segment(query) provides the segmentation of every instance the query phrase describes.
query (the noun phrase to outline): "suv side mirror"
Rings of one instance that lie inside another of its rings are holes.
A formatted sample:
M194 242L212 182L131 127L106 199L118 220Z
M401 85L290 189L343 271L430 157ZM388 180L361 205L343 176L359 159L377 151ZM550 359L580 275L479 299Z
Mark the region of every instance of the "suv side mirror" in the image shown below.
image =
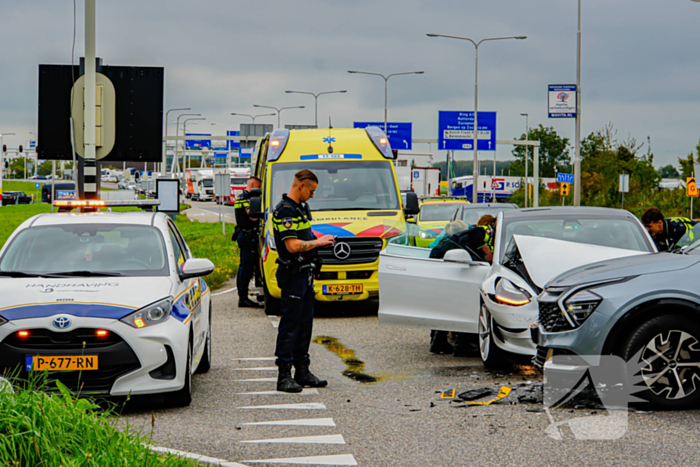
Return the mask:
M190 258L183 263L181 267L179 276L181 280L189 279L189 278L205 276L213 272L215 268L215 266L210 260L206 259Z
M254 219L258 219L263 217L264 213L262 209L262 201L261 197L258 196L250 198L249 216Z
M408 192L405 194L406 198L404 206L404 214L409 215L415 215L419 214L420 210L417 193L413 192Z

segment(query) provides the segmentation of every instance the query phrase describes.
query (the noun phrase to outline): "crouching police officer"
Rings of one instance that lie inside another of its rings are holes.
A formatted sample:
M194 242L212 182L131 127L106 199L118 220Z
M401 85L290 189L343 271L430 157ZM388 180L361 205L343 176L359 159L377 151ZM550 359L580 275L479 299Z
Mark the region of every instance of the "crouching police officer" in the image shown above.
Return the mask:
M257 246L256 242L258 233L258 219L253 219L249 216L250 202L251 195L250 190L259 188L261 184L260 179L253 176L248 179L246 188L236 199L234 206L234 211L237 223L233 238L237 241L240 253L240 260L239 269L237 277L237 287L239 298L238 307L260 307L261 305L249 299L248 293L249 289L249 285L254 273L257 261Z
M681 217L665 218L662 212L657 207L651 207L646 210L641 218L642 223L644 224L655 243L659 251L669 251L674 249L681 238L687 233L690 235L688 239L691 243L694 240L693 227L698 223L690 219Z
M276 277L281 290L281 319L279 323L275 354L277 358L276 363L279 368L277 391L294 393L301 392L303 387L326 387L328 382L315 377L309 370L310 360L308 352L311 340L315 299L314 284L314 277L321 264L317 254L316 248L334 245L333 235L325 235L317 239L312 232L310 223L311 215L306 201L313 197L318 184L318 179L314 173L307 169L296 172L290 192L283 195L273 214L273 228L275 242L279 256ZM293 365L295 369L294 379L291 373Z

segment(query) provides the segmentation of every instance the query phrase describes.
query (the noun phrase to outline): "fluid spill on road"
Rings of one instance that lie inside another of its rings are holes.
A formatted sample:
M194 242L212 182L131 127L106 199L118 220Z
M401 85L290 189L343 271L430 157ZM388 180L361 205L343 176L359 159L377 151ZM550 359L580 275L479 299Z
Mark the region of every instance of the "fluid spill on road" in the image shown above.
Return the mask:
M342 375L361 383L373 383L379 381L384 378L371 376L364 373L364 362L355 357L355 353L353 349L348 349L335 338L326 336L317 336L312 342L316 344L324 345L330 351L339 356L348 367L348 369L342 372Z

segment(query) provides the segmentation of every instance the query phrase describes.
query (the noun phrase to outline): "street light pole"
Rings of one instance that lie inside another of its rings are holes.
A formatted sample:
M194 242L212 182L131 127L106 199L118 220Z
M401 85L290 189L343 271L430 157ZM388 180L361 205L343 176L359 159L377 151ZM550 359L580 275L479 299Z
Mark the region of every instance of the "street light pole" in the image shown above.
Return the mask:
M527 144L525 147L525 201L524 208L528 208L529 188L528 169L529 147ZM520 115L526 117L526 131L525 133L526 137L526 141L529 141L529 113L521 113Z
M470 41L475 47L475 86L474 109L474 149L472 203L478 203L478 178L479 174L478 169L478 49L481 44L486 41L504 40L511 39L517 39L521 40L527 38L527 36L513 36L501 37L485 38L477 42L471 38L465 37L428 33L427 37L440 37Z
M253 107L260 108L267 108L277 110L278 122L277 128L279 129L280 127L280 114L282 110L290 109L305 108L305 106L298 106L286 107L278 108L271 106L257 105L253 105Z
M577 39L577 78L576 91L577 95L576 102L575 141L574 185L574 206L580 206L581 190L581 158L580 154L581 144L581 86L580 80L581 76L581 0L578 0L578 16Z
M173 108L175 109L170 109L166 112L165 123L165 135L163 141L163 150L161 172L161 176L165 177L167 170L167 146L168 124L168 116L170 112L175 111L182 111L191 110L191 108ZM176 142L176 146L175 150L177 150L177 140ZM174 159L176 155L175 153Z
M388 137L388 132L387 128L388 120L387 116L388 114L388 79L393 76L413 74L423 74L425 71L417 71L394 73L390 74L386 76L380 73L359 71L352 70L348 70L348 73L355 74L362 74L373 75L382 77L385 81L385 95L384 118L384 132Z
M237 113L231 113L231 115L236 116L243 116L251 118L253 124L255 123L255 119L259 117L269 116L273 116L277 115L275 113L265 114L261 114L253 116L253 115Z
M171 167L171 173L176 172L179 168L179 163L178 150L179 142L180 141L176 140L175 149L175 153L173 163ZM176 136L179 136L179 119L184 116L199 116L202 114L190 114L184 113L186 114L181 114L177 116L176 123ZM184 163L183 166L184 169ZM183 146L184 148L184 143Z
M3 150L2 152L3 140L3 136L8 135L15 135L15 133L3 133L5 134L0 133L0 206L2 205L1 196L2 192L3 192L4 161L4 157L5 155Z
M196 118L190 118L186 119L183 123L183 133L185 137L184 147L185 155L183 161L183 174L185 170L185 161L189 162L189 160L186 155L186 135L187 137L186 129L186 125L188 121L201 120L205 120L207 119L203 117L200 117Z
M317 93L315 94L311 92L294 91L288 90L287 89L286 93L293 93L306 94L314 96L315 102L315 125L317 129L318 127L317 112L317 104L318 98L319 96L324 94L341 93L345 93L348 91L346 90L330 91Z

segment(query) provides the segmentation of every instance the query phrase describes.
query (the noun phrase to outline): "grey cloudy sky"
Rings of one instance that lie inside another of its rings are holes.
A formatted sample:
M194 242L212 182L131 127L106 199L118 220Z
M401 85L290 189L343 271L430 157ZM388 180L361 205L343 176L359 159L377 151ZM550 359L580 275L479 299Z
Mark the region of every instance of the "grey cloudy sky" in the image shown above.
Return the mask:
M526 123L519 113L530 113L530 125L554 126L561 135L574 139L574 121L547 119L547 84L576 83L576 0L372 0L267 0L249 1L227 0L97 0L97 54L109 65L165 66L165 108L190 107L207 118L205 125L189 126L187 130L220 134L246 121L229 113L266 113L265 109L253 109L252 104L280 106L306 105L306 109L283 111L282 123L313 124L313 97L283 93L288 89L317 92L347 88L348 93L319 97L319 123L326 124L331 115L334 127L351 126L353 121L383 120L383 81L380 77L347 74L348 69L388 73L425 69L424 75L393 77L389 82L389 121L414 122L414 138L437 138L438 110L472 110L474 85L474 48L468 42L425 37L430 32L478 38L527 34L528 40L485 43L480 48L479 110L498 111L498 139L511 139L522 134ZM582 95L584 136L613 121L621 139L631 136L644 143L649 135L656 166L674 162L694 149L700 137L700 79L700 4L685 0L583 0ZM16 132L5 140L11 147L25 142L37 125L38 64L70 64L73 33L73 0L8 1L0 0L0 132ZM84 0L78 0L76 60L84 53ZM498 159L510 158L510 146L499 148ZM428 152L428 145L414 145L414 151ZM257 121L275 123L274 117Z

